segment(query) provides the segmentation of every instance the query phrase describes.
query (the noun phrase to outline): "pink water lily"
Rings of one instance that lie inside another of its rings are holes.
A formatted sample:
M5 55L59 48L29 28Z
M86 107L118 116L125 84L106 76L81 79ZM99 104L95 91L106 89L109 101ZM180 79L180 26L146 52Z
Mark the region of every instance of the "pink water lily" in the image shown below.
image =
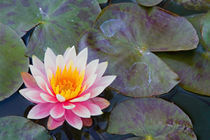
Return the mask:
M83 125L91 125L92 120L91 116L101 115L103 109L109 106L109 101L103 98L97 96L102 93L104 89L112 83L116 76L103 76L104 73L107 67L107 62L99 63L99 59L93 60L87 64L87 59L88 53L87 48L84 49L77 55L74 47L67 49L63 55L58 55L56 56L50 48L47 48L44 59L44 63L35 56L32 57L32 61L33 65L29 65L32 75L24 72L21 74L26 88L20 90L19 92L27 99L32 102L36 104L30 111L27 117L30 119L41 119L49 116L47 127L51 130L56 128L63 124L65 120L72 126L77 129L81 129Z

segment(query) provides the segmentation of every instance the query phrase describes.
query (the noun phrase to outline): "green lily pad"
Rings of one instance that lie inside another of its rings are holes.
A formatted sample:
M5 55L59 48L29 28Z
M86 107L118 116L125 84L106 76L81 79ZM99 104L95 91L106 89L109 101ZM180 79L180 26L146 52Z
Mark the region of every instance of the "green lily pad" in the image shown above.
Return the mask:
M98 0L99 3L107 3L108 0Z
M47 131L44 127L34 123L32 121L28 120L25 118L17 116L8 116L0 118L0 137L4 139L5 140L14 140L12 139L21 140L49 140L50 138Z
M203 44L207 49L208 50L210 51L210 12L208 12L203 18L203 25L201 31L201 33Z
M200 39L201 44L205 47L208 52L210 49L210 23L209 25L210 21L210 12L209 12L205 14L200 14L194 15L187 17L188 19L193 25L197 31L198 35Z
M193 51L187 52L166 53L157 53L157 55L173 69L179 76L181 80L180 81L180 86L187 90L203 95L205 95L210 96L210 70L210 52L205 52L201 46L199 48Z
M24 56L26 48L23 42L18 36L15 31L14 31L7 26L0 23L0 101L8 97L14 93L22 84L21 72L27 72L28 68L28 58Z
M192 129L192 124L188 116L180 109L177 106L162 99L156 98L138 98L134 99L130 99L119 104L115 107L111 113L109 122L108 131L109 133L118 134L126 134L131 133L135 135L140 137L139 140L195 140L197 139ZM144 139L140 138L144 136ZM133 138L136 139L138 138Z
M134 0L132 1L136 2L141 5L150 7L153 6L157 5L158 4L164 0Z
M170 0L167 2L175 3L181 6L182 6L187 9L194 10L209 10L210 8L210 1L208 0Z
M138 97L143 97L162 94L162 93L166 93L172 89L178 82L178 76L164 63L155 55L147 50L146 48L136 46L135 43L131 42L126 38L123 38L117 34L113 36L108 36L102 32L97 31L93 31L87 33L82 37L78 46L80 50L88 46L89 57L88 55L89 60L97 59L98 57L102 61L108 61L109 65L106 73L113 75L117 75L117 77L111 85L111 87L123 94L127 96Z
M136 4L132 3L121 3L119 4L114 4L103 10L98 18L95 26L101 30L109 36L116 34L122 38L125 38L137 46L143 46L149 48L149 50L154 52L167 51L171 51L190 50L196 48L198 44L199 40L196 31L193 27L191 23L183 17L176 15L158 7L148 8L142 7ZM109 27L109 30L105 29Z
M28 46L27 51L27 55L31 56L33 54L38 55L36 56L42 57L47 47L51 47L54 52L59 53L63 53L66 48L70 46L75 45L79 38L82 33L90 27L95 20L96 16L100 13L100 8L97 0L43 0L16 0L15 2L12 0L0 0L0 22L1 22L10 26L17 32L19 36L23 36L25 33L27 31L34 27L36 27L30 40Z

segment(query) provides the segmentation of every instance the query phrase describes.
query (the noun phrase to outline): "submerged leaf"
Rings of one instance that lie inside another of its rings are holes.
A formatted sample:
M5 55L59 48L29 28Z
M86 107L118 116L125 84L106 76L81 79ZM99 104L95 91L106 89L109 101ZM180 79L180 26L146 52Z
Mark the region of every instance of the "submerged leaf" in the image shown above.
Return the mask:
M147 140L195 140L197 139L192 129L192 124L188 116L180 109L175 105L161 99L155 98L137 98L135 99L131 99L123 102L116 106L113 110L110 117L108 129L108 133L121 134L125 134L130 133L134 134L139 137L140 140L144 140L141 137L144 137ZM137 139L139 138L135 138L133 139Z
M0 118L0 137L4 139L5 140L14 140L12 139L21 140L49 140L50 138L50 137L47 132L47 131L44 127L34 123L32 121L28 120L25 118L17 116L8 116Z
M52 48L54 52L59 53L63 52L67 47L72 46L76 43L81 34L91 26L99 12L100 12L100 8L97 0L51 0L27 0L29 1L21 0L15 0L17 1L9 0L0 0L0 20L1 22L10 26L17 32L20 37L24 35L26 31L30 30L31 28L36 27L30 40L28 45L27 54L30 55L35 54L42 58L47 47Z
M20 73L28 70L28 58L24 56L25 52L25 46L23 42L14 31L7 26L0 23L0 101L8 97L14 93L21 86L22 82L21 76Z

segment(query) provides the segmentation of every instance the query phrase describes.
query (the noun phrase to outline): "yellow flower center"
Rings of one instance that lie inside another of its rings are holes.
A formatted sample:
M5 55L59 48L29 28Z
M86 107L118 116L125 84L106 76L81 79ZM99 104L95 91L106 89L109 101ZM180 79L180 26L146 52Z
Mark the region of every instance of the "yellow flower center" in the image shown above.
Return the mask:
M50 81L51 85L53 90L56 95L58 94L62 95L65 99L66 100L68 100L76 97L85 90L85 85L83 88L82 85L84 79L85 73L84 69L83 71L79 71L76 67L75 69L74 66L72 62L71 63L70 61L68 69L67 66L65 66L63 72L58 66L55 75L52 75L52 77Z

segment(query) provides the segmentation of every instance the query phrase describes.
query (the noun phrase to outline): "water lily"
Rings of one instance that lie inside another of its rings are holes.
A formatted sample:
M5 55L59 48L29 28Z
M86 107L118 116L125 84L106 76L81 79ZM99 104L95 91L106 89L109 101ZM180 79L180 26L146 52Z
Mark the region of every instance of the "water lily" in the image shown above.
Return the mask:
M65 120L72 126L77 129L81 129L83 125L91 125L92 120L91 116L101 115L103 109L109 106L109 101L103 98L97 96L102 93L104 89L112 83L116 76L103 76L108 64L105 62L99 63L99 59L93 60L87 64L87 59L88 53L87 48L84 49L77 55L74 47L67 49L63 55L58 55L56 56L50 48L47 48L44 59L44 63L35 56L32 57L32 61L33 65L29 65L32 75L24 72L21 74L26 88L20 90L19 92L27 99L32 102L36 104L30 111L27 117L30 119L41 119L49 116L47 127L50 130L54 129L63 124Z

